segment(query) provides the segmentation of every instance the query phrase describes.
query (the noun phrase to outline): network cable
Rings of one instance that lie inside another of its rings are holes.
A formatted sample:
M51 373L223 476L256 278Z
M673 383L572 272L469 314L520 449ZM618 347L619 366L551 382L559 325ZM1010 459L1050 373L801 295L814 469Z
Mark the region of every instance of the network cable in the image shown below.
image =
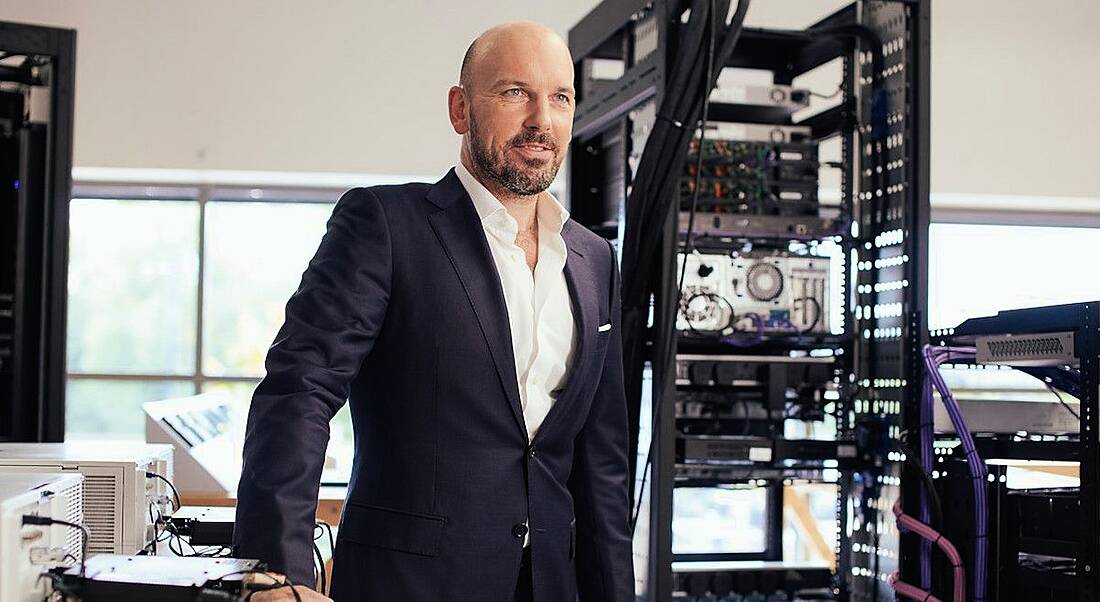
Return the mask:
M932 388L937 391L957 433L970 474L973 488L975 520L974 543L974 563L972 577L975 602L985 602L987 563L988 516L987 487L988 468L978 453L972 436L963 418L958 402L943 379L938 366L951 361L973 361L975 351L973 347L941 347L926 345L922 351L925 368L926 383L923 389L921 416L931 415L933 401ZM921 440L922 444L922 457L930 456L932 432L922 420ZM930 575L930 554L926 554L926 546L922 546L921 554L922 576ZM922 496L922 514L924 516L927 497ZM926 470L931 470L931 462L923 463Z

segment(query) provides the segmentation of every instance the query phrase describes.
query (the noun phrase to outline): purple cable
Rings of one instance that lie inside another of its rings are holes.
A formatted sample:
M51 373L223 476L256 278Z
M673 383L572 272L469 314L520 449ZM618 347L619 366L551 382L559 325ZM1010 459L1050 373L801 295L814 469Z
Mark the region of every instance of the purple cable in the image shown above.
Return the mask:
M985 482L989 471L978 455L971 435L962 417L958 402L950 391L938 369L940 364L959 359L972 359L974 349L966 348L944 348L926 348L925 355L926 367L932 384L940 394L963 448L974 486L975 508L976 513L974 591L976 600L984 600L986 552L987 523L988 519Z
M988 468L977 452L972 436L963 419L959 405L937 368L934 383L944 399L957 431L963 433L959 438L963 444L975 491L976 506L975 561L975 600L980 601L985 599L988 546L988 492L987 488ZM937 363L941 364L952 359L974 360L974 348L948 347L943 350Z
M738 347L748 347L756 345L763 341L764 337L764 321L763 317L755 313L748 313L743 316L748 318L754 323L756 330L752 338L747 340L740 340L732 336L723 336L720 340L728 344Z
M987 466L977 453L976 446L963 418L958 404L939 371L939 364L958 359L969 360L973 359L974 349L961 347L935 347L926 344L923 353L927 377L938 392L951 420L964 451L974 490L975 521L973 587L975 602L984 602L986 586L986 566L988 527L988 510L986 484L988 473Z

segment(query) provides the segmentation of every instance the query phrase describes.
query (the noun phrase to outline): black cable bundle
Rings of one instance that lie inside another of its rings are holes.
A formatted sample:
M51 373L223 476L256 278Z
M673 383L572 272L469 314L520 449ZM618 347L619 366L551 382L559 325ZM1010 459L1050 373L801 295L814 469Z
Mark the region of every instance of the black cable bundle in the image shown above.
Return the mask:
M679 49L667 74L663 101L641 157L631 191L626 203L626 227L623 238L622 275L623 331L630 334L624 337L624 366L628 400L632 409L631 421L637 422L646 352L644 335L649 314L649 299L652 294L663 294L655 289L659 279L654 277L660 266L657 260L662 231L670 210L679 206L678 180L683 170L683 161L696 130L704 104L714 87L722 67L728 62L742 31L749 0L739 0L736 10L727 24L728 1L692 0L688 20L681 31ZM675 323L671 320L655 338L654 388L659 391L666 376L660 370L671 349ZM630 459L633 467L637 454L632 453Z

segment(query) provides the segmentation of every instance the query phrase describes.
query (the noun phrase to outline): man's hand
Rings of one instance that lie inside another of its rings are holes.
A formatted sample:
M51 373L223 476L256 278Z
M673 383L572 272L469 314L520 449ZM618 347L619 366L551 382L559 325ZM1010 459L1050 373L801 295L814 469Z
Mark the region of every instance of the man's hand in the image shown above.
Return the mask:
M331 599L305 586L293 586L293 593L290 587L285 586L274 589L259 591L249 597L250 602L297 602L298 599L304 602L332 602ZM299 597L294 597L296 592Z
M253 602L310 602L332 602L331 599L307 587L299 585L293 586L293 592L291 587L283 584L285 580L285 576L279 573L272 572L254 573L251 578L253 587L261 588L266 587L271 589L256 589L244 599Z

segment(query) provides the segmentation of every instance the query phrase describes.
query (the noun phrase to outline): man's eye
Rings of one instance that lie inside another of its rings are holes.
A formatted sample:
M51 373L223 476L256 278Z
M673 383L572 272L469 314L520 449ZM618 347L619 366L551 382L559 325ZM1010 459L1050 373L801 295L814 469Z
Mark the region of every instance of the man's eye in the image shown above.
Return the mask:
M512 88L505 91L504 94L510 96L518 96L523 94L522 90L518 88Z
M570 98L568 95L564 94L556 94L556 99L561 102L568 103L572 100Z

